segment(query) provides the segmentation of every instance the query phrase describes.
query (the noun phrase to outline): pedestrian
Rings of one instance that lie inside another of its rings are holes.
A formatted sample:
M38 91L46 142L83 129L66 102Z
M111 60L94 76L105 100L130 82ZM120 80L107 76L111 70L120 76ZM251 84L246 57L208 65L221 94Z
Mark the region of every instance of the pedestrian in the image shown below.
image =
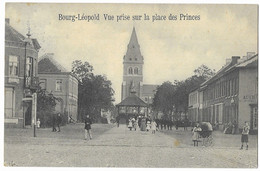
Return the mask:
M248 140L249 128L250 130L248 122L245 122L245 127L244 125L242 132L241 141L242 145L241 143L241 148L240 148L242 151L243 147L244 142L246 145L246 150L248 150Z
M155 121L153 119L151 123L151 128L152 134L155 134L157 127L157 125Z
M128 127L130 130L131 132L133 125L131 118L130 118L128 122Z
M88 140L88 137L90 141L92 139L92 135L91 128L92 121L89 116L87 113L85 121L85 140Z
M151 125L150 121L147 121L146 127L146 131L149 131L151 127Z
M235 134L236 132L237 123L235 119L232 123L232 134Z
M58 131L56 132L60 132L60 126L62 122L62 118L60 113L58 113L57 117L57 121Z
M119 127L119 123L120 119L119 116L116 117L117 127Z
M39 129L40 127L40 120L39 117L36 123L37 128Z
M194 143L194 146L198 146L198 143L200 135L199 133L203 130L200 128L200 126L198 122L195 127L194 127L192 131L193 135L192 134L192 139Z
M56 114L53 114L52 119L52 124L53 128L52 132L56 132L57 131L56 128Z
M141 131L145 131L146 129L146 119L143 117L141 121L141 129L140 127Z
M137 126L138 124L136 119L134 117L132 120L133 127L135 130L136 132Z

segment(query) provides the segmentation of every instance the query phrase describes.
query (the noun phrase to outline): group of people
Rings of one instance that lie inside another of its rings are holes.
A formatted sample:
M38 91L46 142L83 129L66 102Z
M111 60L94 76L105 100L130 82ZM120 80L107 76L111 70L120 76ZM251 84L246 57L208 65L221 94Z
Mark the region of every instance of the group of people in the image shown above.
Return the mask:
M128 119L126 123L128 128L129 128L130 131L133 130L137 131L137 127L141 128L140 129L140 131L149 131L151 130L153 135L154 134L155 134L157 127L157 122L156 124L155 120L152 120L148 117L143 117L139 116L141 117L132 117Z

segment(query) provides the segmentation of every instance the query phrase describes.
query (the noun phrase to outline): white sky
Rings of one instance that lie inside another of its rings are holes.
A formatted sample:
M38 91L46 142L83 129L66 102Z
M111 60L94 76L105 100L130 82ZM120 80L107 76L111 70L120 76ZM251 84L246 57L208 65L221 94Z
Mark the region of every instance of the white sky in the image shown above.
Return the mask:
M42 48L40 49L39 56L45 53L54 53L57 61L70 71L72 61L77 59L90 62L93 65L95 74L106 75L112 82L115 93L116 103L120 102L121 88L123 69L123 56L125 55L130 38L133 26L135 26L138 39L144 59L144 84L160 84L165 81L182 80L192 75L194 70L202 64L206 65L213 69L219 70L225 63L226 58L233 56L244 56L248 52L257 52L257 21L257 5L151 5L145 4L141 5L113 4L28 4L6 4L6 18L10 18L10 24L17 30L25 35L27 32L27 26L29 21L33 39L37 38ZM200 15L200 21L158 21L154 22L150 21L106 21L102 18L104 13L116 15L126 14L131 15L142 15L145 13L151 16L156 14L165 15L173 14L179 16L180 13L193 15ZM90 15L100 13L100 20L95 22L79 21L74 22L68 21L58 21L58 14L76 15L82 13Z

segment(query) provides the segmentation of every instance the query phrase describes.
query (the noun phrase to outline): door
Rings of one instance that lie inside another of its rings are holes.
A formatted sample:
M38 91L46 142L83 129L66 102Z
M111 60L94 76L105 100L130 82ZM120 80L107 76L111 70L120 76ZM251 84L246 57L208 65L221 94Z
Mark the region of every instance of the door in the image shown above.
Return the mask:
M26 110L25 111L25 125L31 125L32 115L32 103L33 102L30 101L26 102L28 106Z

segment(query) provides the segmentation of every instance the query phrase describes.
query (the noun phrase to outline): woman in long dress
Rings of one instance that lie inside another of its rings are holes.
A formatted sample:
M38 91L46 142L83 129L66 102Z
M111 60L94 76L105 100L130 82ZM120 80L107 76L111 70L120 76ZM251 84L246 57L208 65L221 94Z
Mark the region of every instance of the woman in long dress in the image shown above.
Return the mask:
M146 129L146 119L144 118L142 118L141 125L141 131L145 131Z

